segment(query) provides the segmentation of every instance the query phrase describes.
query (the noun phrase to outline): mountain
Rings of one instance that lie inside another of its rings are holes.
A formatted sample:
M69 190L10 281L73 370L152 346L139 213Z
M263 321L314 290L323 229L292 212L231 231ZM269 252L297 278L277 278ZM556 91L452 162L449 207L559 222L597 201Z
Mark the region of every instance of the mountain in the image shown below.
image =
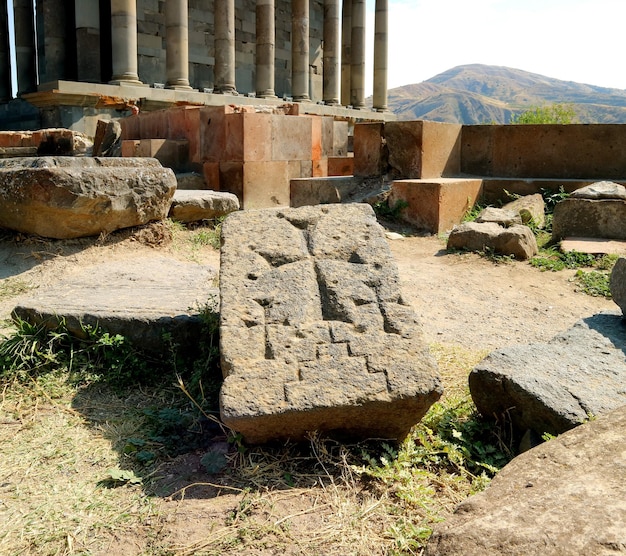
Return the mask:
M470 124L508 123L512 115L521 113L530 108L560 103L571 105L576 113L578 123L626 123L626 90L607 88L556 79L533 73L507 67L472 64L452 68L421 83L395 88L389 91L389 107L401 120L420 119L444 122Z

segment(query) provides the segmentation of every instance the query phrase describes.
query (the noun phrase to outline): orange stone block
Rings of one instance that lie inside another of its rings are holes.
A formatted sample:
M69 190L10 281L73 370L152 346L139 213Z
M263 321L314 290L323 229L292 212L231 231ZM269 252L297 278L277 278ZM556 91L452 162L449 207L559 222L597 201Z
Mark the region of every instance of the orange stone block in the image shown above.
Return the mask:
M197 106L186 106L169 109L167 113L168 119L168 131L167 138L174 140L185 140L188 142L189 154L189 162L200 165L201 161L200 155L201 151L200 130L200 113L201 107Z
M121 136L122 140L141 139L140 130L140 115L131 115L131 116L124 118L120 120L121 130Z
M227 106L205 106L200 109L200 158L202 162L220 162L223 158L226 141L226 132L225 119L226 115L233 114L234 108Z
M220 190L220 164L213 162L205 162L202 167L202 172L204 180L207 185L207 189L218 191Z
M383 136L384 124L381 122L373 123L359 123L354 126L354 175L361 177L381 176L386 171L386 161L384 156L383 143Z
M341 156L339 157L328 157L328 176L349 176L353 175L354 171L354 157Z
M168 110L159 110L157 111L139 113L139 139L166 139L168 135Z
M273 115L271 119L272 125L272 160L277 161L302 160L312 160L312 150L313 118L310 116L293 116Z
M254 161L271 160L272 131L271 122L272 114L254 113L240 112L242 113L229 114L225 115L225 145L222 160L241 161Z
M430 180L397 180L393 182L391 192L388 198L389 207L393 207L399 202L407 203L407 207L401 210L400 215L402 219L419 229L425 230L434 235L448 231L461 222L467 210L471 208L480 196L482 185L482 179L442 178Z

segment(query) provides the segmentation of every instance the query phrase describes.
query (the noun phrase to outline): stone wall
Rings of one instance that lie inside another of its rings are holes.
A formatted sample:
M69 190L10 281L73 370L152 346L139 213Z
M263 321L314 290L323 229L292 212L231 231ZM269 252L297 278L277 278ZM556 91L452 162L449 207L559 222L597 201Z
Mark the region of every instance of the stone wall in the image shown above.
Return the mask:
M164 2L156 0L137 0L138 24L138 57L139 79L149 85L165 82L165 25ZM213 88L214 82L213 68L215 61L213 0L189 0L189 84L196 89ZM238 92L245 94L255 91L256 31L255 0L236 0L235 12L236 44L236 83ZM278 96L291 95L291 0L276 0L276 60L275 91ZM313 101L322 100L322 59L323 1L310 1L310 95Z

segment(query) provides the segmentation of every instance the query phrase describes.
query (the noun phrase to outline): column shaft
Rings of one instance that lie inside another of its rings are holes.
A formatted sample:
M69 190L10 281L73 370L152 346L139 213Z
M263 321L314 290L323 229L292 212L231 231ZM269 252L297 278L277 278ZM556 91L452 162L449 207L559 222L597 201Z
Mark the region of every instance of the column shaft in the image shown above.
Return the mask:
M12 95L10 53L9 44L8 17L7 6L6 2L0 2L0 102L5 102L11 99Z
M365 23L366 16L365 5L365 0L353 0L352 5L352 22L351 45L351 81L350 104L357 109L364 108L365 104Z
M341 56L341 104L345 106L350 105L351 79L351 44L352 22L352 0L342 0L342 16L341 33L342 37Z
M301 101L307 101L310 99L309 94L309 72L310 56L309 33L309 0L292 0L292 92L294 100Z
M35 43L34 12L32 0L14 0L15 47L17 70L17 87L18 95L23 93L34 92L37 88L36 53Z
M235 75L236 77L235 54L235 0L215 0L214 4L215 8L214 18L215 22L215 77L214 92L221 93L227 94L236 92Z
M77 80L84 82L101 82L100 20L99 0L75 0L76 41L77 49Z
M375 26L374 49L373 90L373 110L383 111L387 110L387 103L388 99L387 90L388 48L388 0L376 0L375 9Z
M268 98L275 97L275 0L257 0L256 8L256 93L258 97Z
M165 4L166 32L166 88L191 90L189 82L189 52L188 9L188 0L167 0Z
M323 63L323 99L325 103L333 105L339 103L340 41L339 37L340 33L340 0L325 0L324 5L324 30L323 34L324 40Z
M138 75L137 44L137 13L135 0L111 0L111 31L113 76L110 83L115 84L127 83L132 84L141 84Z

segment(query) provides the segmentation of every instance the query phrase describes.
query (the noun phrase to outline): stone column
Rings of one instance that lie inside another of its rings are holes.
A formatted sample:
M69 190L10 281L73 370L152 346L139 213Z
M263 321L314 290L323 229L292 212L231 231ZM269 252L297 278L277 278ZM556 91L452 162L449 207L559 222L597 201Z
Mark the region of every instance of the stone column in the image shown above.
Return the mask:
M112 57L113 75L110 84L142 84L139 80L138 74L137 47L137 13L135 0L111 0L111 23Z
M342 16L341 33L342 37L341 56L341 104L345 106L350 105L351 75L351 43L352 21L351 12L352 14L352 0L343 0L342 5Z
M11 75L8 23L8 15L6 2L0 2L0 102L6 102L12 98Z
M387 103L388 99L387 92L388 47L388 0L376 0L375 9L375 26L374 49L373 88L373 109L379 111L384 111L388 108Z
M292 94L295 101L306 101L310 100L309 93L309 72L310 56L309 33L309 0L292 0Z
M214 92L218 93L229 94L236 93L236 87L235 78L236 74L235 47L235 0L215 0L214 5L215 35L215 66L214 70L215 76Z
M366 17L365 0L353 0L352 5L352 21L351 44L351 73L350 104L356 109L365 108L365 27Z
M74 3L66 0L36 0L36 24L39 84L54 82L61 80L76 80L75 70L76 66L76 49L74 15Z
M101 81L100 21L99 0L75 0L76 43L77 47L77 80L83 82L92 82L96 83Z
M275 0L257 0L256 9L256 96L264 98L275 98Z
M35 39L33 0L13 0L14 12L15 36L15 46L17 70L17 87L18 95L21 94L35 91L37 87L36 52Z
M339 56L340 44L340 0L325 0L324 5L324 27L323 34L324 40L323 63L323 99L326 104L334 105L339 103L339 68L340 60Z
M188 0L166 0L165 5L166 33L166 87L172 89L177 89L190 90L189 77L189 42L188 19Z

